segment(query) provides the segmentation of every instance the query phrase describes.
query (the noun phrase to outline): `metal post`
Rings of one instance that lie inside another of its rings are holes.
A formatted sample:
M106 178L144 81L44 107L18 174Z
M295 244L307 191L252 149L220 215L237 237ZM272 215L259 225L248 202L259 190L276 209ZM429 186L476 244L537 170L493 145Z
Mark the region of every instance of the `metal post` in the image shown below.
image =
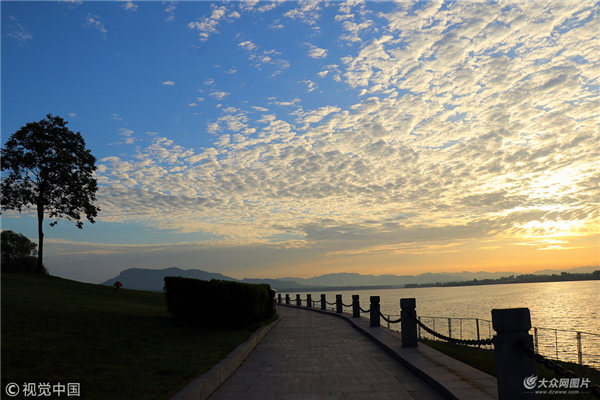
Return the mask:
M581 332L577 332L577 341L578 357L578 361L579 365L582 365L583 363L582 349Z
M556 357L557 362L559 359L558 346L557 331L555 328L555 343Z
M311 294L307 294L307 303L306 307L309 308L313 307L312 306L312 301Z
M522 345L533 348L533 339L528 333L531 328L530 310L526 308L516 308L512 309L492 309L492 319L493 327L497 334L494 339L496 372L499 400L540 399L536 392L537 386L537 371L535 359L531 357L522 349Z
M286 298L285 299L286 305L290 305L290 295L288 294L286 294Z
M422 326L418 325L418 337L419 339L423 338L421 336L421 327ZM418 317L419 322L421 322L421 317Z
M478 343L480 339L480 334L479 321L480 320L476 319L476 324L477 338ZM481 344L478 344L478 347L481 347Z
M301 301L300 294L297 294L296 297L296 304L299 308L301 305Z
M360 318L360 310L359 295L352 295L353 314L353 318Z
M451 339L452 337L452 331L451 322L451 318L448 318L448 329L449 335L448 335Z
M380 317L379 313L380 305L380 296L370 296L370 327L379 327L380 325Z
M536 327L534 327L534 349L535 353L539 353L539 347L538 332L538 328Z
M278 303L281 304L282 302L282 298L280 292L278 295Z
M340 294L338 295L336 295L336 313L343 313L342 299L342 295Z
M321 294L321 310L326 310L326 296L325 294Z
M400 300L401 314L401 325L402 343L402 347L418 347L417 332L416 298L404 298Z

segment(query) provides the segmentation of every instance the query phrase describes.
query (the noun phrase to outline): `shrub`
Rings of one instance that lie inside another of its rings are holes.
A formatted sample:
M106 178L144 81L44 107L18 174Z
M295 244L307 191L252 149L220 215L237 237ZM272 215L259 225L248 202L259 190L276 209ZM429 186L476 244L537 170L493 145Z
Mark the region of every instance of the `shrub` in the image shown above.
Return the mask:
M190 321L201 326L214 327L239 328L272 316L272 300L274 295L268 284L249 284L237 282L217 280L205 281L197 279L178 277L165 277L165 285L168 310L176 317Z

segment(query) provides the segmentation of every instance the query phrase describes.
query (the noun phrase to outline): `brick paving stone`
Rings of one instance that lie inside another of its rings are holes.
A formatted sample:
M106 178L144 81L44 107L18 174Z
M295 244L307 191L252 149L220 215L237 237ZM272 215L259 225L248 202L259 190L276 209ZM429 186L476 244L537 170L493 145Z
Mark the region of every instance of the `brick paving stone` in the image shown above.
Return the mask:
M437 391L424 382L345 321L341 319L302 309L278 307L281 319L232 376L211 396L209 400L313 400L327 399L336 400L364 399L385 400L444 399Z

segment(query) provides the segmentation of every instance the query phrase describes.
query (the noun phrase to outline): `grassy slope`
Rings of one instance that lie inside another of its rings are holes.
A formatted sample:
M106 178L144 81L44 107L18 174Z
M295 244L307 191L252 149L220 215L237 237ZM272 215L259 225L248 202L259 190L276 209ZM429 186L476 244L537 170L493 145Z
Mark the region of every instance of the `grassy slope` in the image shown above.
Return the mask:
M2 274L2 336L2 391L10 381L18 384L48 382L52 384L80 383L82 397L89 399L164 399L175 393L196 377L208 370L248 338L258 325L235 331L201 329L181 323L169 314L163 294L129 290L116 290L111 287L76 282L48 276L12 274Z
M434 341L426 339L419 340L429 346L447 355L493 376L496 376L494 351L481 349L475 347L460 345L439 341ZM592 384L600 384L600 370L571 363L563 362L559 363L567 370L573 371L579 377L588 378ZM560 377L553 372L538 364L537 369L540 379L544 378L548 380L555 378L560 379ZM570 396L563 394L554 395L546 394L541 396L542 399L547 400L557 399L566 400ZM588 390L573 396L580 400L594 399L595 398Z

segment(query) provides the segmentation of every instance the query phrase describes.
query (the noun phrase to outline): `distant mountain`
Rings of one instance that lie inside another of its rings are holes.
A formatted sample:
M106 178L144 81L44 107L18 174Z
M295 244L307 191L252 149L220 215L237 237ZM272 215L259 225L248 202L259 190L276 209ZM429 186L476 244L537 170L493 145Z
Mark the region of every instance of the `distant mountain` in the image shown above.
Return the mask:
M122 271L116 278L110 279L101 284L112 286L116 281L120 281L124 286L124 288L139 290L156 291L162 291L164 284L164 277L169 276L177 276L207 280L215 279L231 281L237 281L236 279L217 273L212 273L195 269L183 270L179 268L172 268L157 270L134 268Z
M541 274L545 275L560 274L561 272L576 273L591 273L595 271L596 270L600 270L600 266L586 266L584 267L579 267L571 269L549 270L542 270L534 272L535 275Z
M131 268L123 271L116 277L101 284L111 286L117 281L121 281L125 288L130 289L152 291L162 291L164 286L164 277L169 276L178 276L206 280L216 279L230 281L238 281L240 280L217 273L213 273L195 269L184 270L179 268L171 268L158 270L135 268ZM266 283L276 290L283 289L300 289L304 286L296 282L292 282L270 279L250 279L246 278L239 282L250 283Z
M327 286L365 286L376 285L372 282L376 281L381 277L372 275L364 275L356 273L333 273L316 277L308 278L281 278L277 280L291 281L299 283L306 286L318 287Z
M258 284L265 284L263 283L269 284L272 288L276 290L293 289L301 289L306 288L306 286L298 283L297 282L280 280L272 279L256 279L244 278L241 282L245 283Z
M334 286L338 287L349 286L381 286L385 285L394 286L402 286L411 283L426 283L447 282L471 280L477 275L476 279L484 279L483 274L496 275L488 273L466 273L469 276L463 276L464 273L425 273L417 275L406 275L400 276L388 274L379 276L369 275L363 275L356 273L335 273L311 278L281 278L282 280L293 281L308 286ZM505 276L515 273L501 273Z
M464 271L459 273L425 273L417 275L404 275L400 276L388 274L379 276L354 273L335 273L309 278L297 278L259 279L247 278L240 280L220 274L193 269L184 270L179 268L171 268L159 270L133 268L121 272L119 276L101 284L106 285L112 285L117 281L123 282L124 288L153 291L162 291L165 276L179 276L207 280L216 279L249 283L267 283L274 289L280 291L294 290L303 291L319 288L332 287L340 288L344 287L377 286L403 286L407 284L421 284L471 281L475 279L496 279L513 275L523 275L515 272L497 272L491 273L483 271L477 272ZM597 265L564 270L549 270L535 271L536 275L542 274L547 275L558 274L562 272L579 273L590 273L600 268Z
M498 272L489 273L484 271L474 272L463 271L458 273L425 273L416 275L404 275L400 276L390 274L377 276L371 275L364 275L356 273L335 273L309 278L294 278L292 277L280 278L280 280L293 281L309 287L317 287L334 286L338 287L351 286L402 286L408 284L418 284L456 282L486 279L497 279L514 275L522 275L522 274L510 271ZM591 273L600 267L587 266L564 270L549 270L537 271L533 274L560 274L561 272L580 273Z

